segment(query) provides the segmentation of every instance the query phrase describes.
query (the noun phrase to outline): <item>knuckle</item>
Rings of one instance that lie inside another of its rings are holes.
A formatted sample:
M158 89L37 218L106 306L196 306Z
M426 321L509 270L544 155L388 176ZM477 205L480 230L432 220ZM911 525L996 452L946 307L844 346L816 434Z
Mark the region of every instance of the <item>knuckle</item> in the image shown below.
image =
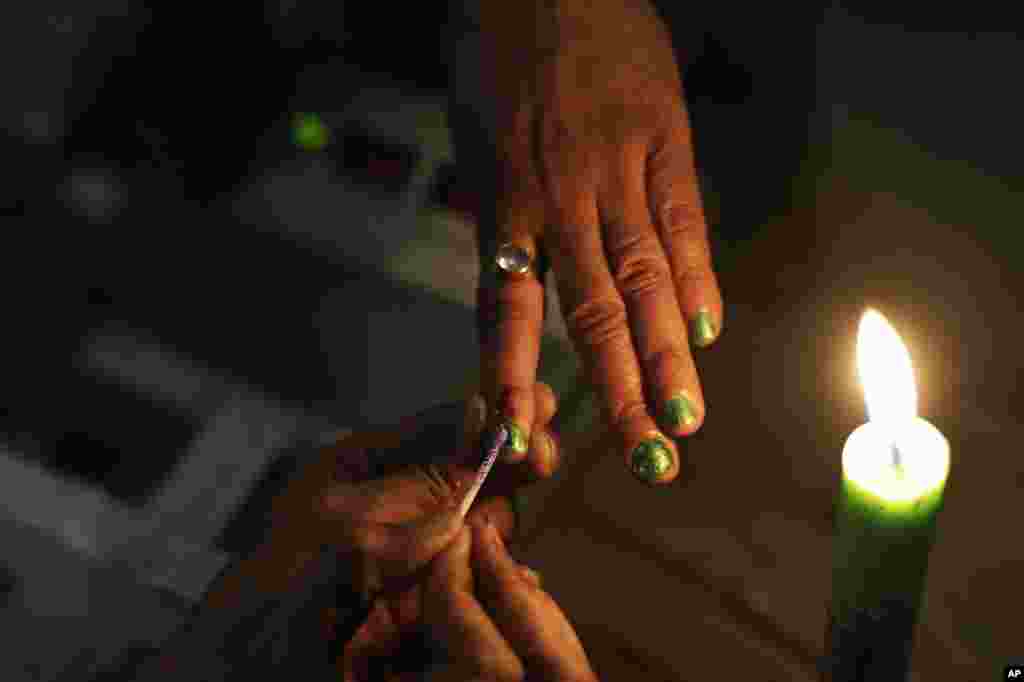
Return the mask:
M645 403L641 400L632 400L611 406L611 419L613 426L621 430L630 424L630 422L647 415L647 409Z
M698 201L688 201L670 200L665 202L659 211L659 216L663 238L670 244L681 240L703 240L707 238L707 228L702 207Z
M612 271L616 287L626 296L635 298L665 288L672 280L672 274L661 258L638 254L632 257L623 259L616 263Z
M640 296L668 285L671 280L671 273L667 265L657 252L649 237L638 235L619 245L611 251L610 255L613 278L619 291L628 296L635 297Z
M624 304L617 296L613 298L611 296L583 301L566 315L566 324L571 333L578 342L589 348L598 348L613 343L625 342L629 340L629 333L627 312Z

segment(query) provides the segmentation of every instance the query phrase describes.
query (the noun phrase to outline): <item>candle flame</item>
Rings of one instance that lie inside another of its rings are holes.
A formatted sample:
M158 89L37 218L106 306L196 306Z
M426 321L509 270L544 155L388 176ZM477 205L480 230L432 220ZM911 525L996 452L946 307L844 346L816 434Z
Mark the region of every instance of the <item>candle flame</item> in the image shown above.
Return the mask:
M859 377L864 391L869 419L874 422L900 425L913 420L917 414L917 395L913 369L909 352L897 333L885 318L874 309L867 309L860 322L857 343L857 364Z

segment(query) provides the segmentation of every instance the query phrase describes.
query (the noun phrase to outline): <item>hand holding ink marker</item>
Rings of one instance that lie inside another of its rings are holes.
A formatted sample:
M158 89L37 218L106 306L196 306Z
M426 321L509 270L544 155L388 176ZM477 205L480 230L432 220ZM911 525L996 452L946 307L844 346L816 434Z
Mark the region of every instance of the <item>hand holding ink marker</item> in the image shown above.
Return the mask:
M467 492L460 506L460 516L464 519L494 464L498 456L510 436L506 426L498 426L491 438L483 441L486 447L486 455L477 473L475 480Z

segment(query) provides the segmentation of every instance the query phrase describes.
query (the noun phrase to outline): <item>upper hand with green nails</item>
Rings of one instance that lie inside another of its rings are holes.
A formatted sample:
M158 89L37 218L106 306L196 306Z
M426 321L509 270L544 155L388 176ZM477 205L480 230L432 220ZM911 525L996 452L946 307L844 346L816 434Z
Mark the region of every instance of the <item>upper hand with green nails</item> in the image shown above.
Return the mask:
M681 469L675 438L691 434L702 425L706 410L692 350L712 343L722 330L722 300L712 265L680 77L668 31L647 0L532 0L513 4L502 0L465 0L477 6L479 44L457 59L452 121L461 161L471 162L487 199L480 227L481 254L486 260L500 243L513 243L531 251L554 271L568 329L602 401L630 470L647 483L672 481ZM537 370L544 309L544 289L537 277L484 277L479 298L484 386L491 401L529 437L535 415L529 392ZM476 93L474 103L460 97L463 91Z

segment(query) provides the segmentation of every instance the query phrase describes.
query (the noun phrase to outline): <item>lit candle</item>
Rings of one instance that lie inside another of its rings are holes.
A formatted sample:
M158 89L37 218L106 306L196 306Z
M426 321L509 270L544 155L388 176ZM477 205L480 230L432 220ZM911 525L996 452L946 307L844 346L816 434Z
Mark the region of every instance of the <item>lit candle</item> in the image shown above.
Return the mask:
M831 654L826 666L833 682L907 679L914 628L920 607L928 561L950 462L948 442L934 426L917 416L916 387L909 353L895 331L880 313L868 309L862 317L857 338L857 368L866 398L869 421L850 434L842 453L843 476L837 505L833 565L833 589L828 648Z

